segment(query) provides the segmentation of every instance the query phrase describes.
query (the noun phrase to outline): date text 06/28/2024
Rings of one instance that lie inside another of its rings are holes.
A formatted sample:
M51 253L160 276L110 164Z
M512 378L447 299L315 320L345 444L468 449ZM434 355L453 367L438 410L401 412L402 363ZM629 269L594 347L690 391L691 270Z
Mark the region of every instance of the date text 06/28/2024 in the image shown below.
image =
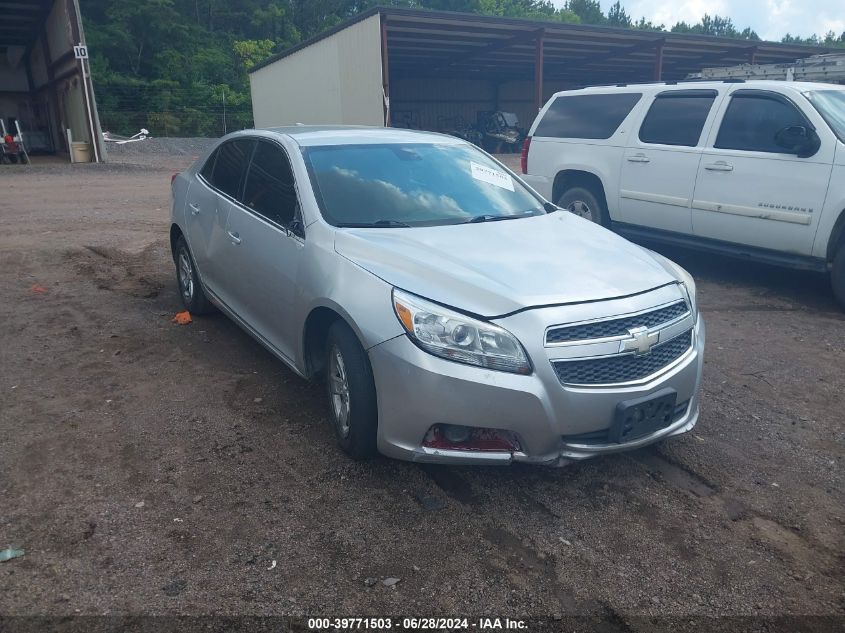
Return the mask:
M484 617L475 619L465 618L422 618L409 617L400 619L384 618L308 618L308 628L315 631L326 630L388 630L392 629L405 630L474 630L484 631L507 630L527 630L527 623L521 620L515 619L491 617Z

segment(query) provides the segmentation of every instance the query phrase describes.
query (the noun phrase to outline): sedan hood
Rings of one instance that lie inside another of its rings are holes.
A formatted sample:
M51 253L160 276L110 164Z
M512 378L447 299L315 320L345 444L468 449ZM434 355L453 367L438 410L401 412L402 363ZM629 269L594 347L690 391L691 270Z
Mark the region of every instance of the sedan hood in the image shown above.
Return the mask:
M505 221L433 227L341 229L336 232L335 249L339 254L395 286L436 302L489 318L533 307L609 299L643 292L677 280L648 251L597 225L566 212Z

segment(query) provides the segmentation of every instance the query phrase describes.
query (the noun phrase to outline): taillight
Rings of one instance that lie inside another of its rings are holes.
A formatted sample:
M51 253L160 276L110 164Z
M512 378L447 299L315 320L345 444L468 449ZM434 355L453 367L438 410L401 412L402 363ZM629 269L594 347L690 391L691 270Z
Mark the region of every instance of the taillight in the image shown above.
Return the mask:
M527 165L529 149L531 144L531 137L527 136L524 141L522 148L521 155L521 170L523 174L527 174Z
M178 173L174 173L171 177L171 186L172 186L176 179L180 174Z

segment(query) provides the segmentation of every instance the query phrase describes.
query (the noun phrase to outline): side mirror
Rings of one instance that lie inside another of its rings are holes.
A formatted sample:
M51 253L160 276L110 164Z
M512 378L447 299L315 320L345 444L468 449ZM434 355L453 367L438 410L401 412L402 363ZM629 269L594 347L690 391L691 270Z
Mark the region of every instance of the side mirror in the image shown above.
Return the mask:
M821 142L816 132L811 128L801 125L794 125L783 128L776 133L775 138L776 145L784 149L786 153L795 154L801 158L809 157L815 154L819 149Z

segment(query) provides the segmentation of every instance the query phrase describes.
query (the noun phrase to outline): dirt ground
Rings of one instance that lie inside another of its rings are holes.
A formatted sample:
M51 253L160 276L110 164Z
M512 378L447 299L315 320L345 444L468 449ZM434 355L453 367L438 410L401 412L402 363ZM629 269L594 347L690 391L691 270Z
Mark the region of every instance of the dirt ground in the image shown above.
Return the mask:
M0 564L0 615L134 614L387 615L601 616L607 631L646 630L641 616L768 616L845 615L845 425L845 315L835 306L826 278L660 248L695 274L709 333L701 418L695 431L651 448L559 469L516 466L501 469L426 467L384 459L352 463L335 445L319 386L301 381L222 315L198 318L188 327L170 323L179 306L167 240L170 174L193 160L191 155L164 154L101 166L46 164L0 170L0 545L25 548L25 556Z

